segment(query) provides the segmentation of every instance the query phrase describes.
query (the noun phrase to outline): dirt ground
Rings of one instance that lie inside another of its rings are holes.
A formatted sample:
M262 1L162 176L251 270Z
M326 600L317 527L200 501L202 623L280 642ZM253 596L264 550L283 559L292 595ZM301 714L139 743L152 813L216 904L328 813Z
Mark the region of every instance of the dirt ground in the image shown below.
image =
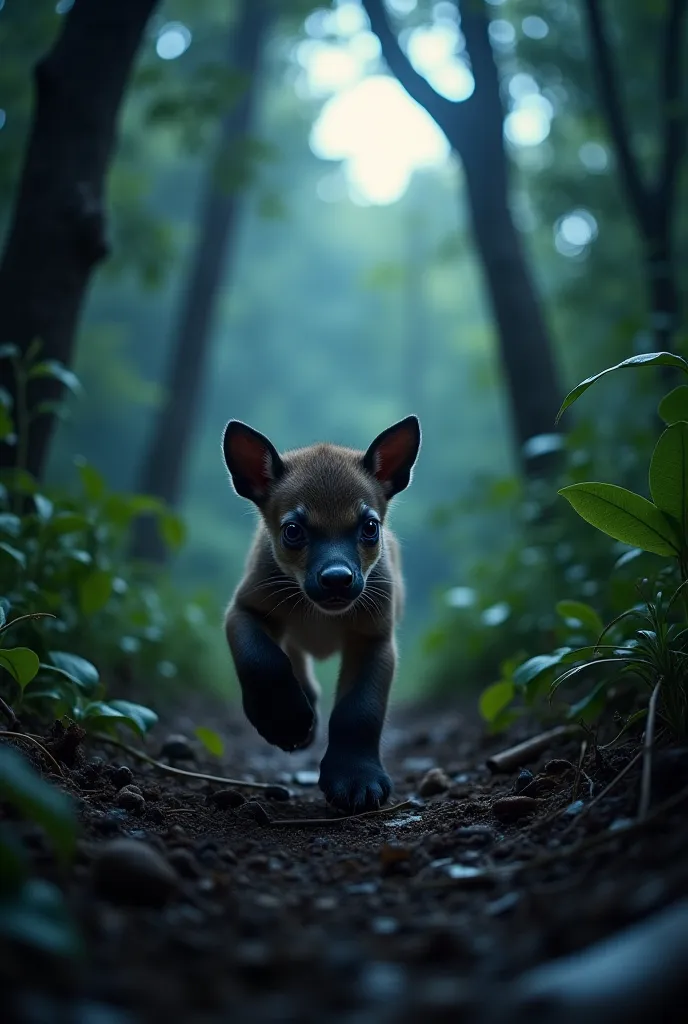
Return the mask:
M385 763L395 782L394 803L412 802L395 812L343 820L328 810L315 782L323 743L295 756L270 748L235 712L192 708L161 725L146 747L156 757L170 733L191 737L187 757L169 762L182 768L278 785L282 790L255 791L165 774L113 747L89 743L73 751L53 739L50 749L63 762L63 785L77 797L82 833L76 865L61 875L39 834L25 827L25 838L40 873L60 882L86 938L83 958L75 964L37 958L13 947L0 955L3 1020L34 1024L135 1024L151 1022L343 1022L355 1024L488 1020L493 995L529 967L580 949L676 901L688 892L686 803L674 798L688 782L687 751L656 752L650 818L641 826L628 824L637 815L641 760L604 796L603 789L639 751L635 743L598 754L588 749L580 772L581 737L557 739L522 770L492 773L485 759L518 737L487 741L473 718L452 707L402 709L392 716L385 737ZM200 721L223 734L226 753L212 759L192 736ZM33 753L34 763L49 777L49 764Z

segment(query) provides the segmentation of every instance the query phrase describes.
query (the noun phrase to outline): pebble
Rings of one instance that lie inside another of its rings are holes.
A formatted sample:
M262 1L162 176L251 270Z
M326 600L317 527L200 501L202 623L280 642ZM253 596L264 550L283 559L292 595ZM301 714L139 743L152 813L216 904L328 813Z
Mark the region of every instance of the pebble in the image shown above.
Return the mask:
M235 790L230 788L226 788L213 792L209 797L209 801L220 810L234 809L240 807L246 803L246 799L242 794Z
M527 769L521 769L512 789L515 794L519 794L532 786L535 778L532 772ZM532 788L529 795L533 795L534 786Z
M116 768L112 775L112 782L117 789L120 789L133 783L133 772L126 766L123 765Z
M552 775L557 775L562 774L572 769L574 767L567 760L561 759L552 759L545 764L544 769L544 773Z
M142 814L146 808L145 800L139 789L134 786L126 786L119 791L116 800L117 805L126 810L136 814Z
M178 734L171 734L165 740L160 751L160 756L173 760L193 760L195 757L195 752L189 740L184 735Z
M425 774L418 787L418 791L421 796L426 797L437 795L445 792L450 788L452 784L451 780L444 770L440 768L433 768Z
M246 817L251 819L262 825L269 825L271 820L264 807L258 801L250 800L242 805L239 811L242 817Z
M104 844L94 859L92 873L93 884L97 894L117 904L154 907L162 907L178 888L179 881L177 872L154 848L142 841L126 838L117 838Z
M581 813L585 805L582 800L577 800L567 806L563 813L568 816L576 816Z
M502 798L495 801L492 805L492 813L499 820L503 822L512 822L524 817L530 816L538 809L538 801L532 797L526 796L512 796Z

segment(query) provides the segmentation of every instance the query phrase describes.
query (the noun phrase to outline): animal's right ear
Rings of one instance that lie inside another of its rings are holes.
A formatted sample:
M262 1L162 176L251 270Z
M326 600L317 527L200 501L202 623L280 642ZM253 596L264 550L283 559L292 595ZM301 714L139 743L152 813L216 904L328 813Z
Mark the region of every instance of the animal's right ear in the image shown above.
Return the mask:
M274 484L284 472L284 465L277 451L267 437L240 421L232 420L226 425L223 441L223 450L225 462L237 494L252 501L258 505L264 502Z

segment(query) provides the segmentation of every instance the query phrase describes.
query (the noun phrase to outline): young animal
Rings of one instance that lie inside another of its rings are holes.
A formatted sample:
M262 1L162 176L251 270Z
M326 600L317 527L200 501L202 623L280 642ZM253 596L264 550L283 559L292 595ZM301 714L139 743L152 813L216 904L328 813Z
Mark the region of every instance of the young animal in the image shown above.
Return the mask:
M398 543L384 523L390 498L408 486L420 446L420 423L411 415L380 434L365 453L329 444L319 444L280 455L266 437L235 419L226 426L223 443L224 458L237 494L256 503L261 517L241 581L226 612L225 629L242 692L244 710L251 723L268 742L290 752L310 746L314 738L319 690L310 658L324 659L340 651L341 663L335 705L330 718L328 747L320 766L319 784L329 803L349 813L374 808L387 800L392 785L380 761L380 739L396 660L395 627L401 615L404 594Z

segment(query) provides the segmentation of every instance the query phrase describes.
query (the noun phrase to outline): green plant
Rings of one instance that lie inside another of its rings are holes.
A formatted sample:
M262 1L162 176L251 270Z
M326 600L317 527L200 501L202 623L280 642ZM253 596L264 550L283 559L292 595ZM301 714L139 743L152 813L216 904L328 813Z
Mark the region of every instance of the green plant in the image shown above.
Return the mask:
M662 568L651 596L646 580L641 603L625 609L604 628L597 612L586 604L567 602L558 605L559 614L587 632L591 645L575 648L565 646L523 662L483 693L480 704L481 712L492 729L500 729L526 708L532 708L545 689L551 701L563 685L584 678L602 666L604 677L567 708L566 717L576 720L596 717L607 705L614 683L629 679L651 691L660 682L662 689L659 713L675 736L688 736L688 630L687 626L688 536L688 385L679 385L660 401L659 413L667 425L656 444L650 461L649 488L652 500L615 484L581 481L558 490L586 522L630 549L617 562L626 566L645 552L673 560ZM670 353L650 353L628 359L582 382L566 397L559 415L601 377L613 371L647 365L670 366L688 374L688 361ZM637 721L646 713L642 708L633 713L626 724ZM641 624L643 628L627 629L631 621Z

